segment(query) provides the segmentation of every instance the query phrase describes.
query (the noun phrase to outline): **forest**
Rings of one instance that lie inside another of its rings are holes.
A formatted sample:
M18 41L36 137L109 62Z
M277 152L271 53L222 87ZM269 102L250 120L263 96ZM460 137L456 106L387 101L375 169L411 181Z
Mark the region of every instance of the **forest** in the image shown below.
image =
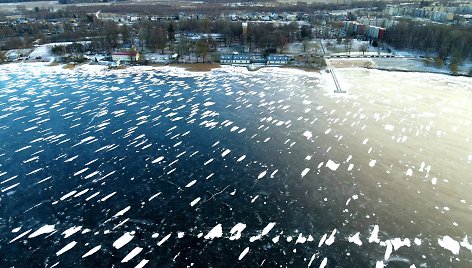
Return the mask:
M408 20L404 20L397 25L389 28L385 37L384 41L396 49L407 50L422 52L427 56L436 56L443 60L451 59L455 63L460 64L466 59L472 59L472 30L470 26L452 25L419 22Z

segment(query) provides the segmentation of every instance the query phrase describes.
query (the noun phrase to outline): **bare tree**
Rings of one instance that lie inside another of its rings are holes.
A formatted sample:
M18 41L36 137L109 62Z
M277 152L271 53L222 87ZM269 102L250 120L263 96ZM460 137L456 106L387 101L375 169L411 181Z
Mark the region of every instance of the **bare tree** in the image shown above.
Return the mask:
M363 56L368 49L368 44L366 43L364 43L360 45L359 49L363 54Z
M343 40L344 48L345 46L345 51L349 53L350 54L352 47L352 43L353 43L352 39L348 38L347 38Z
M311 51L316 55L320 55L321 53L321 47L319 43L312 43L311 46Z
M208 54L209 50L209 43L207 39L203 39L198 40L196 44L196 48L195 50L197 57L197 63L199 57L202 57L203 61L203 63L205 62L205 58Z
M129 44L133 45L133 41L131 37L131 31L130 27L124 25L120 27L120 31L122 38L123 43L126 44L131 43Z
M302 43L302 46L303 52L310 51L311 49L311 44L308 40L304 40Z
M166 31L162 28L158 27L154 33L155 34L156 48L160 50L163 55L167 44L167 35Z
M6 60L6 56L4 52L0 51L0 64L3 64Z
M280 52L280 53L284 53L288 46L289 42L289 40L283 32L279 32L275 41L276 41L276 47L278 47Z
M105 48L109 50L117 47L118 45L118 35L119 31L118 27L116 23L109 21L107 21L103 23L103 29L102 27L103 33L104 38L105 36Z
M163 54L167 44L167 35L166 30L160 27L156 27L152 29L151 28L149 36L147 37L146 44L147 47L152 50L160 50L162 54Z
M457 63L451 63L449 66L450 70L452 74L457 75L459 71L459 67Z

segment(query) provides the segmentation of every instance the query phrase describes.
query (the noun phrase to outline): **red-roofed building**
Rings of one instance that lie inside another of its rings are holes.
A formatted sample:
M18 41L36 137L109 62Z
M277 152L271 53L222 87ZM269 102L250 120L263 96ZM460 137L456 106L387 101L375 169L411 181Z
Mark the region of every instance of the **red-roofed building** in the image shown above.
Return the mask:
M120 51L118 52L114 52L112 53L112 57L113 61L118 62L118 61L123 62L128 62L126 63L138 61L140 57L140 55L138 52L132 51Z

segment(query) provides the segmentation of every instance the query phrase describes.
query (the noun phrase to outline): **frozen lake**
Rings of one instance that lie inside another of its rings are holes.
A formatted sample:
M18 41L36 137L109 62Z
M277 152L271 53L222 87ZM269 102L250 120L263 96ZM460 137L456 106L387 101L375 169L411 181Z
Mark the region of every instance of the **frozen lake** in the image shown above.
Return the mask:
M175 68L130 68L118 71L107 71L97 68L72 71L32 64L0 66L0 242L2 266L87 267L135 266L142 267L218 267L222 266L255 267L464 267L472 265L472 111L472 79L434 74L403 73L361 69L340 69L336 71L340 84L349 93L336 95L329 74L306 73L287 69L263 69L255 73L229 67L205 73L194 73Z

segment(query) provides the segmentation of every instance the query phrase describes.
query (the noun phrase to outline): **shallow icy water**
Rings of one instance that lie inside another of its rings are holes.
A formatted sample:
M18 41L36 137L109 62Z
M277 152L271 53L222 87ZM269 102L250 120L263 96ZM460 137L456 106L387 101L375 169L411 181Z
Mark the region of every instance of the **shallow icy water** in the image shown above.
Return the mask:
M3 264L20 266L120 266L179 267L259 266L394 267L466 267L472 265L472 248L468 236L472 235L472 199L469 193L472 187L472 91L470 79L444 76L356 69L337 70L338 79L349 94L334 95L328 75L269 69L251 73L229 68L208 73L191 73L175 69L131 69L114 72L86 72L16 66L0 70L0 241Z

